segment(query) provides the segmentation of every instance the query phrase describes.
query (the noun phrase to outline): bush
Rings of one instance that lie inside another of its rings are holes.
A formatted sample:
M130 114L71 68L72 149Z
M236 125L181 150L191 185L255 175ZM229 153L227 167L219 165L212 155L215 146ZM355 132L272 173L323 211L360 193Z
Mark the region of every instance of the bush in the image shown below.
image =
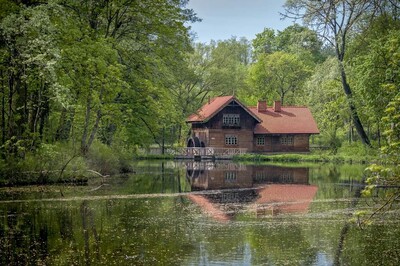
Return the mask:
M132 168L130 164L131 160L132 160L130 155L127 151L119 149L115 149L100 142L94 142L89 151L87 158L88 165L90 169L98 172L104 175L111 175L121 173L132 172Z
M62 143L56 144L42 144L34 151L25 152L24 157L10 156L0 162L0 173L2 177L1 185L43 184L65 181L69 182L77 179L84 180L84 173L87 168L85 161L75 153L73 148L70 144Z

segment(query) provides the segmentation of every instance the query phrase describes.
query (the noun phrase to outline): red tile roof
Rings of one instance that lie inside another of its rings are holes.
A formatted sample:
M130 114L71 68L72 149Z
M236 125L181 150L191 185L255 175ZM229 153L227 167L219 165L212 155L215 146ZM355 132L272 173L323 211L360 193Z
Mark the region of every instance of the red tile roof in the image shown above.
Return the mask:
M284 213L306 213L318 190L318 186L314 185L281 184L271 184L257 189L258 199L249 204L256 213L257 215L262 214L272 214L272 215ZM213 202L205 196L194 194L188 194L187 197L194 203L200 206L202 210L216 220L222 222L228 222L231 218L226 211L222 208L220 204Z
M303 185L273 184L258 190L259 197L256 202L258 208L263 207L267 207L272 209L270 210L276 211L280 213L285 212L285 213L292 212L305 212L308 210L309 206L317 192L318 187L314 185Z
M235 96L220 96L222 97L217 97L212 99L200 108L196 113L191 115L188 117L186 122L192 123L195 122L205 122L207 121L214 116L232 101L234 100L245 110L258 121L262 121L245 106L236 99Z
M254 129L254 134L320 134L316 123L309 109L305 107L282 106L280 112L275 112L272 107L267 107L267 111L258 111L256 107L247 107L242 104L233 96L223 96L221 97L217 97L211 100L198 110L198 112L188 117L187 122L191 123L196 122L206 122L220 111L234 99L245 110L259 122Z
M320 134L316 123L310 111L307 107L300 107L282 106L280 112L275 112L272 107L268 107L266 111L259 112L256 107L250 107L249 110L256 114L262 121L262 123L256 125L254 131L255 134Z
M218 208L216 204L213 204L210 200L205 197L201 195L189 194L188 197L191 201L199 205L206 213L210 215L215 219L222 222L226 222L230 220L230 217L223 211Z

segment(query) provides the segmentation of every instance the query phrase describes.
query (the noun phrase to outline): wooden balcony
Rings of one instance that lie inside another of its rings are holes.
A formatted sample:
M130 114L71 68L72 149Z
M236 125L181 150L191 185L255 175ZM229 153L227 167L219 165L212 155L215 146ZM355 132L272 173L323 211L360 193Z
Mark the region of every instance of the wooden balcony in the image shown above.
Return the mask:
M177 148L175 151L175 157L179 159L231 159L234 155L238 155L247 153L247 148L225 148L203 147L186 147L184 148Z

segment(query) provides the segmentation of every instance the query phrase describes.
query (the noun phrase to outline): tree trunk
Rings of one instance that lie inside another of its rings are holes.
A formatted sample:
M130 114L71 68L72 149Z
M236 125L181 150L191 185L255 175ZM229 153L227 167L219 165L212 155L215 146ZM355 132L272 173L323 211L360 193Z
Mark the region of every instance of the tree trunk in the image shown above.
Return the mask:
M378 143L379 148L381 148L381 133L379 120L377 123L378 127L377 131Z
M14 121L13 102L13 97L15 85L14 74L10 73L8 84L9 86L8 105L8 113L7 138L10 139L14 134Z
M347 78L343 64L339 57L339 66L340 68L342 85L348 102L353 122L359 136L363 144L367 146L371 147L371 144L369 139L364 129L360 119L358 115L356 107L353 100L352 92L350 86L347 81Z
M96 113L96 119L93 127L90 133L89 139L87 140L88 136L88 132L90 121L90 116L92 108L91 105L92 100L91 95L88 95L86 111L85 120L84 130L81 143L81 151L84 156L88 153L89 149L93 142L95 138L95 136L99 127L99 123L101 119L102 115L101 104L102 106L102 98L104 90L104 88L103 87L100 91L99 98L99 106Z
M96 120L91 132L87 145L87 149L89 149L93 142L96 134L99 127L99 123L102 116L101 108L99 106L99 109L97 111Z
M6 109L5 102L5 95L6 91L4 83L4 80L3 71L1 71L2 87L2 102L1 119L2 136L2 140L1 144L3 144L5 143L6 135L6 130L5 113L5 107Z
M44 88L45 91L43 97L43 104L41 104L42 108L41 113L39 125L39 135L41 140L43 139L44 135L44 129L48 118L50 113L50 107L48 95L47 91L47 87Z
M165 153L165 126L163 126L162 133L162 141L161 154L164 155Z
M285 95L283 92L280 97L281 104L283 107L284 103L284 99Z
M90 90L88 97L87 95L86 110L85 115L85 119L82 137L81 142L81 152L84 157L87 153L89 148L87 144L87 140L89 124L90 124L91 105L91 98L92 96L90 95L91 91Z

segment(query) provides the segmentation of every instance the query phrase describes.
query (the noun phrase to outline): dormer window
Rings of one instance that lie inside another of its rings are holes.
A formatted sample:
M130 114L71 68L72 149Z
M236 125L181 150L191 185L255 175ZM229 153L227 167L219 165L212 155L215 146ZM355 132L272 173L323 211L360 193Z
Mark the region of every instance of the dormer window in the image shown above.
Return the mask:
M240 115L238 114L223 114L223 126L234 127L239 127L240 125Z

